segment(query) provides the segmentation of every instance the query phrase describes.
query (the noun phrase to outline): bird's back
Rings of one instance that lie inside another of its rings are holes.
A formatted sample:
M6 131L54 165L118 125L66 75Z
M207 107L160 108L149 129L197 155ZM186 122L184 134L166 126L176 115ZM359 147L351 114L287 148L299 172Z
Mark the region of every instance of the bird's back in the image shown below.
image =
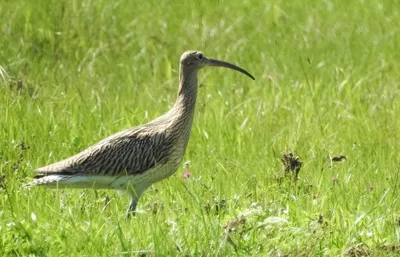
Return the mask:
M174 141L167 128L160 126L151 126L143 125L141 126L126 130L113 135L103 140L83 151L73 156L66 159L44 167L36 169L36 181L32 181L33 185L38 185L41 183L49 183L44 178L51 176L65 176L69 177L74 176L100 176L109 177L128 176L141 174L148 170L168 164L174 147Z

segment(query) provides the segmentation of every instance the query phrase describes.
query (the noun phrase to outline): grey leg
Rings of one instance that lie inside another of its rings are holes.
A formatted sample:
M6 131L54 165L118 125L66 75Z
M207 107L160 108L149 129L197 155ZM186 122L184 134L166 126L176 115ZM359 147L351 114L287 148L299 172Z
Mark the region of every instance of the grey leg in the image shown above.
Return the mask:
M137 203L138 199L137 197L132 197L131 202L130 200L130 205L127 212L126 217L128 220L131 216L135 216Z
M130 191L131 199L130 203L126 216L127 219L131 218L131 216L135 216L136 212L137 203L138 203L140 197L144 190L141 188L143 187L135 188L131 185L129 185L131 192Z

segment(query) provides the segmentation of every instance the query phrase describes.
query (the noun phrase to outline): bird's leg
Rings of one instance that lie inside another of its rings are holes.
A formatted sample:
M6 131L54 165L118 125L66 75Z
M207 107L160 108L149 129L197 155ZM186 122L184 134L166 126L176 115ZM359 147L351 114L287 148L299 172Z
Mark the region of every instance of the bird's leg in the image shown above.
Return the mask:
M131 197L131 199L129 207L126 214L126 219L130 219L132 217L130 216L135 216L137 204L141 194L141 191L139 191L129 182L127 185L127 191Z
M129 207L127 212L126 213L126 218L128 219L132 217L130 216L135 216L136 212L136 207L139 200L140 196L136 194L136 192L135 191L132 195L131 202L129 203Z
M126 218L128 219L132 217L130 216L135 216L136 212L136 208L138 200L138 197L134 196L133 198L132 196L129 207L127 211Z

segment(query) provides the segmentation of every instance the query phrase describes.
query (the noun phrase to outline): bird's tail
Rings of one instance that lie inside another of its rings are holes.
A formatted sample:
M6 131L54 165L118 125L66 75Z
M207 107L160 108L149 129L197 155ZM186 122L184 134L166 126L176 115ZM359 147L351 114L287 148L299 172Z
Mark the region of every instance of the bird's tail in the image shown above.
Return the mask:
M68 175L39 175L35 177L36 179L28 183L24 184L24 187L28 187L39 186L49 188L58 188L63 187L63 184L71 179L72 176Z
M58 189L65 188L81 188L104 189L108 189L113 188L117 189L120 187L118 183L124 183L124 177L96 176L98 175L79 175L57 174L38 174L33 181L24 185L24 187L29 187L38 186L48 188ZM117 179L123 179L121 181Z

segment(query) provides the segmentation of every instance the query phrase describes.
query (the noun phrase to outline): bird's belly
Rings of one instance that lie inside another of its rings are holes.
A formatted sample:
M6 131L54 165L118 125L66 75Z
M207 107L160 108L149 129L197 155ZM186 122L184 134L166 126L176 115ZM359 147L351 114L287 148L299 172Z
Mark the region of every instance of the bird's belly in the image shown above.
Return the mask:
M113 176L85 175L75 176L67 175L69 176L61 175L50 175L40 179L35 182L35 185L50 188L81 188L104 189L114 189L120 191L129 191L127 192L141 195L149 186L170 176L176 171L179 166L179 162L175 161L176 162L167 162L167 163L148 170L140 174L129 175Z
M180 165L171 165L171 162L168 166L168 164L161 165L157 167L148 170L140 174L128 175L121 176L115 177L113 182L110 185L110 187L119 191L129 192L131 193L140 195L143 192L150 186L153 184L171 176L177 169Z

